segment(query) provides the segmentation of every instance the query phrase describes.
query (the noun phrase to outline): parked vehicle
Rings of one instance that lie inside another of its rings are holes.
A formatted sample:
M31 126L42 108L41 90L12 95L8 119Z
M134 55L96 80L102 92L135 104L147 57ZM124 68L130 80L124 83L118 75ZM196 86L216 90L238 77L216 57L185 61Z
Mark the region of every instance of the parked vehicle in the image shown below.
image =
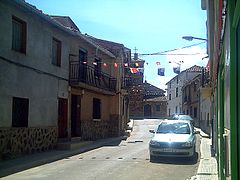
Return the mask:
M180 114L176 114L174 115L169 119L180 120L188 120L193 121L193 119L190 115Z
M200 132L194 130L194 128L192 124L189 120L163 120L158 126L156 130L157 131L151 130L149 131L154 134L154 136L149 143L149 145L150 161L151 161L157 156L163 156L184 157L193 157L196 151L196 138L195 134L199 133Z

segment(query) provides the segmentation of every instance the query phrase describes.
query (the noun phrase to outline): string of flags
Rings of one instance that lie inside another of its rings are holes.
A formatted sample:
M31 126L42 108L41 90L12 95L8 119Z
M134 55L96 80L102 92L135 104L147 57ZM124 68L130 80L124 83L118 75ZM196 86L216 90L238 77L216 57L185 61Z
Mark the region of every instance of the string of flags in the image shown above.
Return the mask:
M110 67L108 66L113 65L114 68L118 68L119 66L123 66L125 68L129 68L131 73L136 74L141 72L142 73L144 72L144 68L143 67L139 67L141 66L140 63L136 62L130 63L109 63L97 62L95 61L91 63L95 66L101 65L105 68ZM174 63L173 70L174 73L179 74L180 72L180 66L183 61L175 62L168 61L170 62L168 63ZM161 67L158 67L162 64L158 61L157 61L154 63L158 66L157 73L160 76L165 76L165 68ZM84 61L83 64L89 64L89 62ZM150 63L146 62L145 61L146 65L150 65L148 64Z

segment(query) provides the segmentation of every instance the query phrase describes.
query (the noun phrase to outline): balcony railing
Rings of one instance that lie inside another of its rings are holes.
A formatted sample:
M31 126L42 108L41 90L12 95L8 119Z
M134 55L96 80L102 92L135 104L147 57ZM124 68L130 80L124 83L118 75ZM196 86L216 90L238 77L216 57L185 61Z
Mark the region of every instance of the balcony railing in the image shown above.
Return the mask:
M113 78L113 77L94 68L85 64L80 63L77 61L70 61L70 76L69 74L70 85L74 86L78 85L79 82L84 83L91 86L103 89L108 91L115 92L116 92L116 78Z

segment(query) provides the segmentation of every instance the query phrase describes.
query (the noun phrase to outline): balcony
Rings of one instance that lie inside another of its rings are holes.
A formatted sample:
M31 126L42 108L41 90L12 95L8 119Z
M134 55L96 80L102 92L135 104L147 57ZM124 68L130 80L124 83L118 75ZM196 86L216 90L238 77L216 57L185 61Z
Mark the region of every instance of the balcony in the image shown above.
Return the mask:
M70 85L73 86L80 86L81 82L82 83L108 91L112 92L116 92L116 78L115 78L92 67L85 64L80 63L77 61L70 61L70 67L69 65L70 71L69 77Z

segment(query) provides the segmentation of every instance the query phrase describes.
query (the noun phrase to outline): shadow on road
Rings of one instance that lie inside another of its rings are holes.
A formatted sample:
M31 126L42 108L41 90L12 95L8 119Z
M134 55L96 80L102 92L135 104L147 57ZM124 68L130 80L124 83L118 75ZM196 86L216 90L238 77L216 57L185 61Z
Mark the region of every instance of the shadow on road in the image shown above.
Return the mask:
M155 159L151 160L151 163L155 163L170 164L185 165L193 165L197 163L199 158L199 154L196 152L194 156L192 158L180 157L156 157Z

